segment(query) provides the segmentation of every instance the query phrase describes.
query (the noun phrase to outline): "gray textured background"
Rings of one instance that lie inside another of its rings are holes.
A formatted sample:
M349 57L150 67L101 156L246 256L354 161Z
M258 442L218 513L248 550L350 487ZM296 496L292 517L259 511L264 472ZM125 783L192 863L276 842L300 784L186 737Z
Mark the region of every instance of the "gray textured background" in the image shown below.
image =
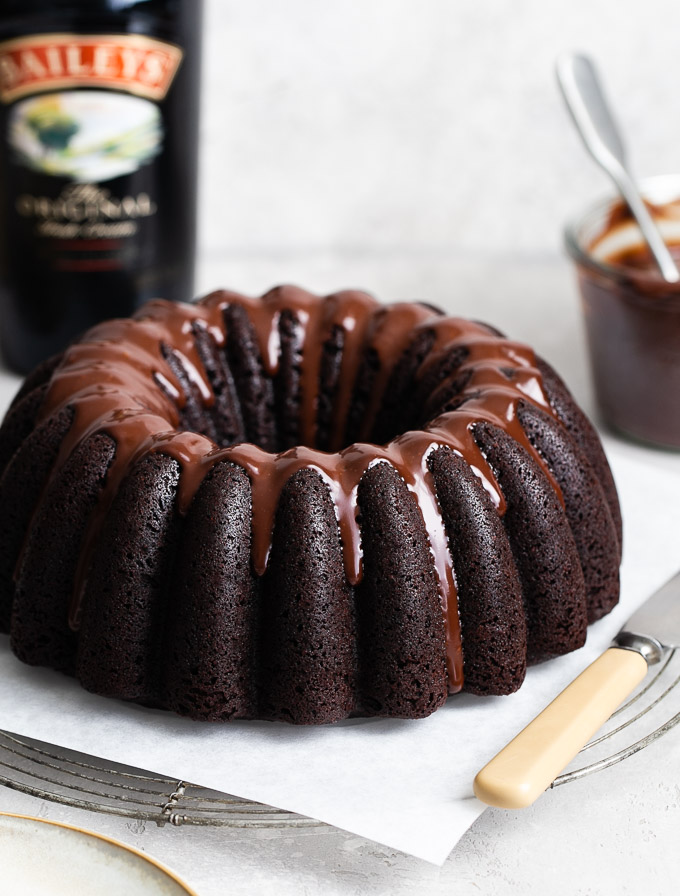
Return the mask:
M595 56L633 146L633 164L640 175L680 170L680 123L676 85L680 76L680 4L667 0L421 0L255 0L207 0L203 124L201 244L219 257L331 250L350 257L370 252L389 253L532 255L558 252L562 220L606 187L605 179L585 155L563 109L554 80L554 60L564 49L582 49Z

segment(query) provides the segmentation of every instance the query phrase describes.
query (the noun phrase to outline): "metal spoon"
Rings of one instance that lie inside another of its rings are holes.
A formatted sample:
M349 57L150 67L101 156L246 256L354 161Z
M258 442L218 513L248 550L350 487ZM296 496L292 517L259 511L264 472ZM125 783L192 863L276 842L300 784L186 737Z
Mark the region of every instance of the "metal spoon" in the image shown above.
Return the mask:
M596 162L610 175L633 215L665 280L674 283L680 281L680 272L643 200L627 165L623 141L609 109L593 62L585 55L568 53L558 59L556 70L558 82L570 113L587 149Z

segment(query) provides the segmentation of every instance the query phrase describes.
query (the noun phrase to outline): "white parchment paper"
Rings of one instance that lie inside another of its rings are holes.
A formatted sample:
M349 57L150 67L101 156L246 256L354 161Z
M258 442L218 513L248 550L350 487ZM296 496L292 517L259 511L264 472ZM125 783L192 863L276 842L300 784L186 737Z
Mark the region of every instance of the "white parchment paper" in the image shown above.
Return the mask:
M680 560L677 541L680 530L680 456L666 455L609 440L606 446L621 495L625 530L622 601L616 612L590 629L587 645L578 652L531 670L521 691L509 697L480 699L458 694L428 719L417 721L383 720L354 720L321 728L297 728L280 723L242 722L223 724L196 723L165 713L90 695L69 678L49 670L28 668L13 658L5 636L0 639L0 727L6 730L307 815L437 864L443 863L452 848L485 807L472 795L472 780L477 770L602 650L633 609L677 570Z

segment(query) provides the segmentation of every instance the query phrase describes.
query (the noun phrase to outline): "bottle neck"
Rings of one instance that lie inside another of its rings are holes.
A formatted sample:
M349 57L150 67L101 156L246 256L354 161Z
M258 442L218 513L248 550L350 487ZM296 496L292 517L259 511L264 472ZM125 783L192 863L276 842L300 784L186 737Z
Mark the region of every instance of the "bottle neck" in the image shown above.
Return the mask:
M202 15L202 0L4 0L0 17L0 40L27 34L70 31L77 33L98 32L109 33L122 32L146 34L153 33L160 37L178 42L186 35L190 40L200 26Z
M2 5L3 9L0 19L19 14L26 15L35 15L54 10L61 13L88 14L101 12L114 13L128 12L134 10L138 10L160 14L176 12L183 5L194 5L180 0L4 0Z

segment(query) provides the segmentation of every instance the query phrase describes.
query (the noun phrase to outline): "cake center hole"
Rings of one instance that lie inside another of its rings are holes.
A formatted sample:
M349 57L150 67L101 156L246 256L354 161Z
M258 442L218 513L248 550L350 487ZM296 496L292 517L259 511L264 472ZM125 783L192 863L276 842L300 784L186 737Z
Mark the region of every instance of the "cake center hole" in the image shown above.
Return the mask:
M384 360L373 346L365 349L347 383L342 378L348 375L343 363L346 335L342 327L335 327L321 346L317 364L307 364L298 322L282 317L280 324L280 352L277 372L270 376L260 363L225 364L202 331L197 332L196 347L203 363L202 382L196 382L196 370L189 370L183 356L173 348L163 344L162 354L181 392L172 395L167 382L156 376L157 384L174 403L179 413L179 428L203 435L222 447L247 442L273 454L299 446L334 453L356 442L387 443L405 431L421 427L455 402L466 383L466 375L459 370L468 353L461 346L438 359L436 364L427 363L434 339L433 331L421 331L394 357Z

